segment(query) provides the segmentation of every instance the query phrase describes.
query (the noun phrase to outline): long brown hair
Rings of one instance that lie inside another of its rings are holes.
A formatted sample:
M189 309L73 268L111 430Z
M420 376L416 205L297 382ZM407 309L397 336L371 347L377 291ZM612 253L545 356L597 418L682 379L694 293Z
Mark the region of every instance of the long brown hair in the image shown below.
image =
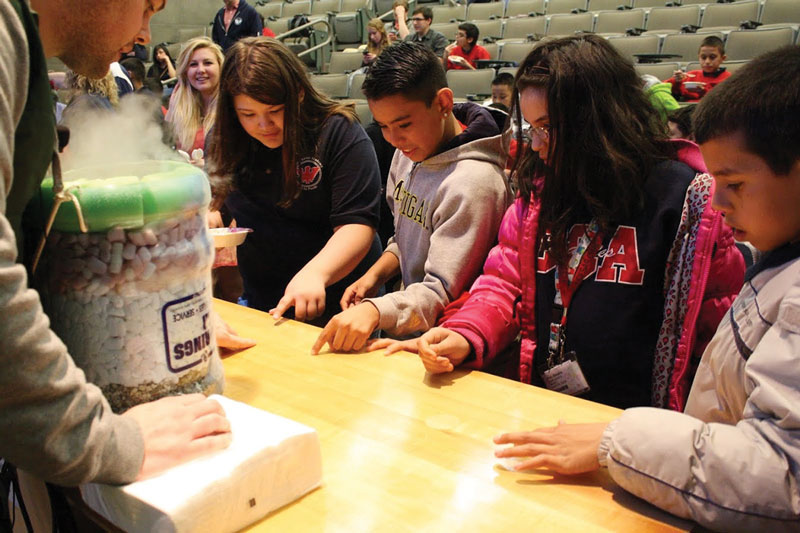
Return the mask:
M252 37L239 40L227 52L221 73L220 90L218 98L216 123L212 132L209 167L217 206L223 201L225 196L249 170L248 165L262 144L248 135L238 120L233 102L235 95L245 95L267 105L284 105L283 143L280 149L283 166L283 187L280 205L287 208L300 194L297 173L297 162L301 157L314 155L321 128L326 119L335 114L340 114L352 121L357 120L353 106L343 105L319 93L311 84L304 66L294 53L277 40L265 37Z
M666 130L642 89L642 83L631 62L623 58L605 39L590 34L541 42L533 49L518 69L512 106L519 146L523 146L519 94L527 88L543 88L546 93L551 131L546 165L533 150L528 150L516 163L513 171L521 197L528 200L532 197L540 199L539 227L551 233L550 252L557 261L563 262L568 255L566 236L571 226L594 216L602 229L608 230L640 212L644 203L644 183L653 167L661 161L674 157L674 150L667 141Z

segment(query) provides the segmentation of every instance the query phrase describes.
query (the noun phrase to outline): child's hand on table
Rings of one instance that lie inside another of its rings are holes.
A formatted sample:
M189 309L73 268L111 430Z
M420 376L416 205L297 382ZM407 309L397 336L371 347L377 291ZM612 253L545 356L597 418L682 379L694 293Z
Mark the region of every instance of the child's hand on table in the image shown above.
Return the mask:
M311 351L312 355L317 355L327 341L332 351L357 351L364 347L369 337L379 324L380 314L377 308L370 302L363 303L353 306L334 316L326 325L312 347Z
M468 341L460 334L445 328L437 327L430 330L418 339L417 347L419 356L426 370L433 374L450 372L469 355L471 347Z

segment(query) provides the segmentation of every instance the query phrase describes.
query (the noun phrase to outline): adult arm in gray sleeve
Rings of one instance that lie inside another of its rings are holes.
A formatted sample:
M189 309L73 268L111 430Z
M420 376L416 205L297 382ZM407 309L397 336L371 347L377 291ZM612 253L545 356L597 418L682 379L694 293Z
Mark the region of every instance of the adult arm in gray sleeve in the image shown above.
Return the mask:
M86 382L83 372L76 368L64 345L49 328L49 322L42 310L37 292L27 288L27 277L24 267L16 262L17 252L14 234L5 215L7 196L13 176L14 133L27 99L28 67L28 49L25 35L9 2L0 2L0 72L5 73L0 78L0 340L0 455L20 467L49 481L70 485L92 480L111 483L131 482L138 475L143 461L143 442L139 426L134 420L114 415L98 388Z

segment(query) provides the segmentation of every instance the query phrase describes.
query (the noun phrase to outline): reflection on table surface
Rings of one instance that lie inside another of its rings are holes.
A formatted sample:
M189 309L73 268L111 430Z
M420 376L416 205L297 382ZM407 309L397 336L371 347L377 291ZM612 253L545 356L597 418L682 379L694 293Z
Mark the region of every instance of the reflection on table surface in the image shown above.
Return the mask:
M224 357L227 396L313 427L319 432L323 457L324 486L253 525L251 531L414 531L473 531L644 532L689 530L693 524L676 518L624 492L614 484L605 471L570 478L543 471L520 473L504 470L494 459L492 437L503 432L555 425L562 419L571 422L611 421L620 410L475 371L459 371L443 376L428 376L416 355L405 353L386 356L382 353L309 355L319 328L288 320L275 322L269 315L215 299L215 309L240 335L257 339L259 345Z

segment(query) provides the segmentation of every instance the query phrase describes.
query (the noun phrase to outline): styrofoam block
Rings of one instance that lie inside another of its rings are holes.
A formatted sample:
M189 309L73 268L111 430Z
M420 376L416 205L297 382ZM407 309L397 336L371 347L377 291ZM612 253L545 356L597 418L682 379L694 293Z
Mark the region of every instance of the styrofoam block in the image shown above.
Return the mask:
M156 477L122 486L87 484L81 487L83 497L88 506L125 531L160 532L224 533L236 531L260 519L270 512L293 501L319 486L322 480L321 452L318 436L315 430L299 423L224 397L213 395L223 407L231 424L233 437L231 445L227 449L176 467Z

